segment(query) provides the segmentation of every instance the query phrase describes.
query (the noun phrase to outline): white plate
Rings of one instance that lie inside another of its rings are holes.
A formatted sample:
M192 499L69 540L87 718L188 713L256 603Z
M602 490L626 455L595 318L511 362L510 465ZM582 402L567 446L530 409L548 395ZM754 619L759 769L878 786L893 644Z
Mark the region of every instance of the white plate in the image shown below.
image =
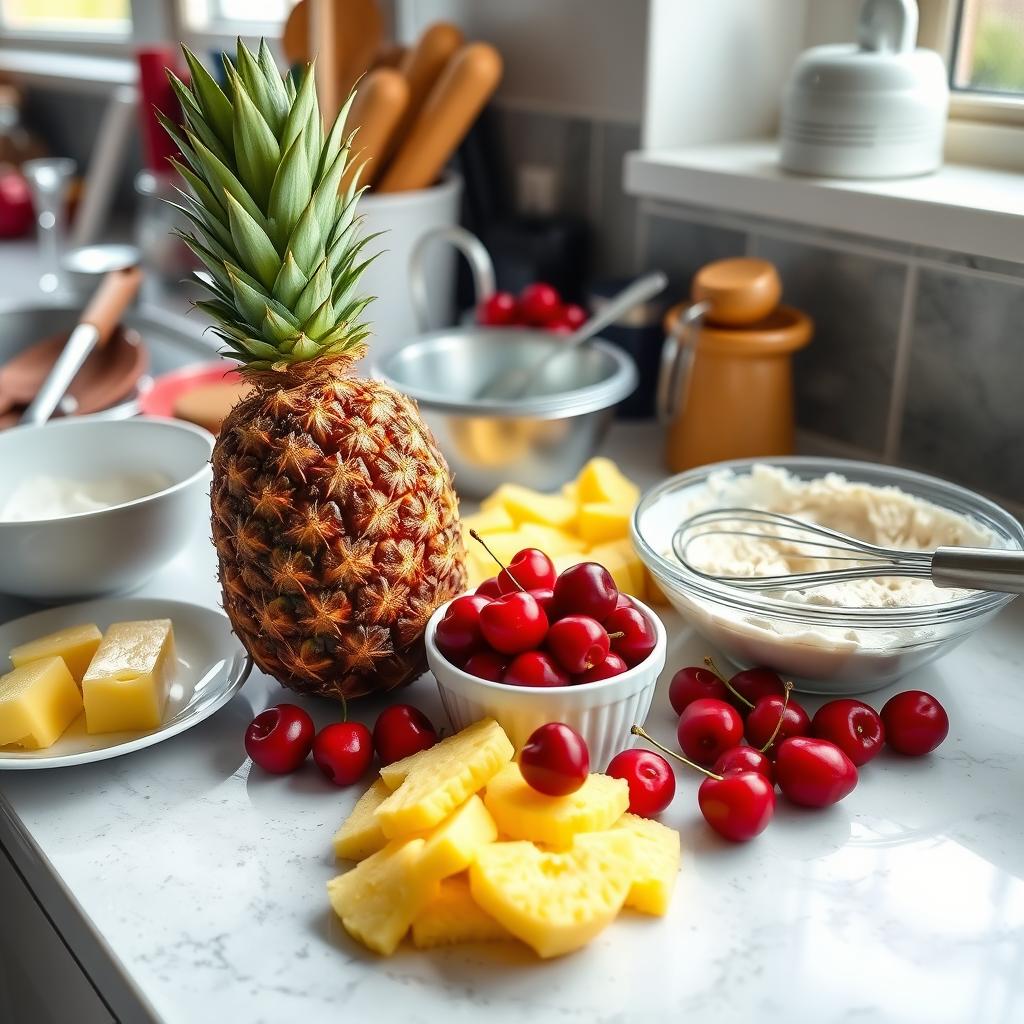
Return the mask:
M162 618L172 619L178 665L170 690L163 723L156 731L95 734L86 733L84 715L78 717L52 746L38 751L23 751L13 747L0 747L0 769L37 769L77 765L119 756L162 742L204 721L227 703L243 685L252 668L252 662L231 631L229 619L217 610L189 603L158 599L125 598L96 600L38 612L0 626L0 660L4 660L11 647L70 625L94 622L104 631L112 622Z

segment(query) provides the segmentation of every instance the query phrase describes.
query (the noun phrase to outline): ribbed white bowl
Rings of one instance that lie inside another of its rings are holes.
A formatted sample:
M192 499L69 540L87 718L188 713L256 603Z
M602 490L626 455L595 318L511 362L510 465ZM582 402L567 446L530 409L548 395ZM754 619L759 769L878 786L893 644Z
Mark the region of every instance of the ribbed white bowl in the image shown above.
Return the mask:
M602 771L615 754L633 745L630 728L633 723L643 724L651 705L657 680L666 662L666 636L664 627L657 615L635 598L634 605L653 622L657 637L656 648L644 662L611 679L575 686L542 688L511 686L480 679L463 671L446 660L434 642L436 626L447 610L448 603L439 607L429 621L426 632L426 649L428 664L436 679L441 699L454 728L458 730L487 717L493 717L502 726L517 749L522 747L536 728L549 722L562 722L576 729L586 741L590 754L592 771Z

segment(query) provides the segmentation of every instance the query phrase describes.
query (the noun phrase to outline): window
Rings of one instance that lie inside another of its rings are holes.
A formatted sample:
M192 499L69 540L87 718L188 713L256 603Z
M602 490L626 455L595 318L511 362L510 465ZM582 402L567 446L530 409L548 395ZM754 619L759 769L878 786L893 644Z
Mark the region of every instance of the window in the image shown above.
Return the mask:
M131 30L130 0L0 0L0 23L3 29L20 33L45 34L50 33L68 36L127 36Z
M1019 0L960 0L958 7L951 64L951 83L954 89L977 93L991 93L1024 98L1024 7Z
M184 23L189 27L196 30L218 32L236 29L243 32L252 30L252 26L280 26L297 0L181 0L180 6Z

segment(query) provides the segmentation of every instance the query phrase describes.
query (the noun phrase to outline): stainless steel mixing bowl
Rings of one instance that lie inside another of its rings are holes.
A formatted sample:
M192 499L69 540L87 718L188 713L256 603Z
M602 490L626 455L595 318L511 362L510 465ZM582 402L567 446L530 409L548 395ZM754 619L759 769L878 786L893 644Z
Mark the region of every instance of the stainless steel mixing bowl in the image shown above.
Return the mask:
M560 351L560 340L537 330L470 328L445 329L424 334L374 363L371 373L416 400L453 472L456 488L463 497L482 497L504 482L516 482L541 490L553 490L575 475L597 448L613 416L615 406L635 389L639 377L631 357L600 339L559 355L538 375L536 391L528 397L513 401L474 398L499 375L521 368L531 369Z

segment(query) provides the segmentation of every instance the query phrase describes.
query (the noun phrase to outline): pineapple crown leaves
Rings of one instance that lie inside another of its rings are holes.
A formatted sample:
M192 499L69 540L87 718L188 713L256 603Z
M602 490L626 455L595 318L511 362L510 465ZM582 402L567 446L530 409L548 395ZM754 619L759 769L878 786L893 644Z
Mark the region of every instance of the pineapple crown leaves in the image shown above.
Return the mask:
M343 188L355 133L345 134L345 122L355 94L350 95L330 130L325 134L316 94L313 63L308 64L297 81L280 74L265 39L254 54L239 39L235 59L224 58L226 88L222 88L190 49L183 47L192 85L168 73L184 119L179 126L158 111L160 122L179 148L184 159L170 161L181 177L180 203L174 203L191 227L176 233L207 269L194 275L210 295L195 304L215 320L215 332L231 354L249 368L283 370L295 362L356 353L370 332L361 318L371 298L358 295L359 277L376 256L364 257L365 247L379 235L364 235L356 207L361 193L358 169Z

